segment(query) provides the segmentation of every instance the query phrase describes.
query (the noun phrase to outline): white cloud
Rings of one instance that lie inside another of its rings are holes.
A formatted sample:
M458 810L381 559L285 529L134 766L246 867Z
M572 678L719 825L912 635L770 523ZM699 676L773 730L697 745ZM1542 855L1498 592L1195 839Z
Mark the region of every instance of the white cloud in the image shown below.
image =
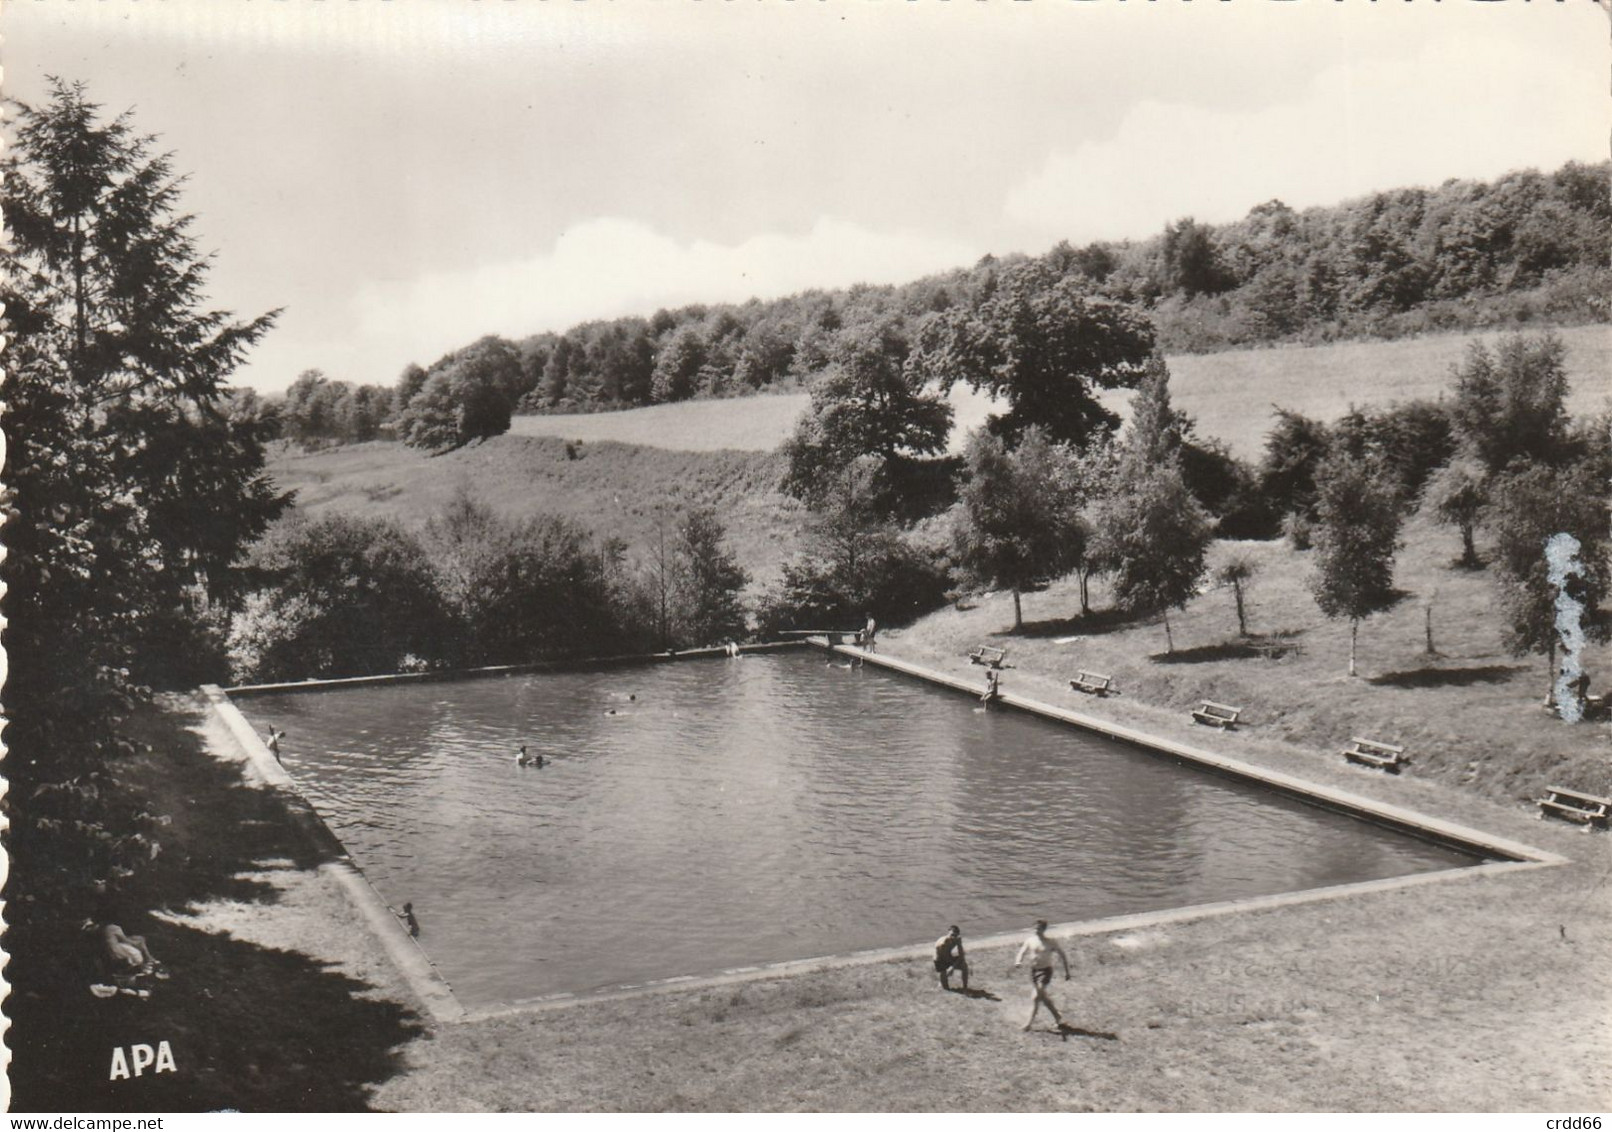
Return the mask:
M1274 196L1296 207L1333 203L1369 192L1404 185L1435 185L1450 177L1490 177L1525 166L1553 168L1569 159L1601 160L1606 152L1608 117L1604 70L1568 69L1535 49L1497 37L1452 36L1426 46L1410 67L1402 60L1366 57L1324 70L1296 97L1252 112L1230 112L1187 104L1144 101L1131 108L1111 138L1050 155L1043 168L1009 193L1005 206L1006 217L1045 237L1079 240L1151 234L1169 220L1188 215L1214 223L1233 219Z
M568 228L547 256L458 272L428 274L407 282L365 285L354 299L355 355L380 370L359 380L391 381L409 359L427 364L443 353L491 332L516 337L544 330L562 330L588 319L652 313L656 308L695 302L731 302L778 297L809 288L906 282L925 274L971 263L980 251L957 241L904 232L879 232L833 218L822 218L804 235L762 234L731 246L702 241L680 243L637 221L602 217Z

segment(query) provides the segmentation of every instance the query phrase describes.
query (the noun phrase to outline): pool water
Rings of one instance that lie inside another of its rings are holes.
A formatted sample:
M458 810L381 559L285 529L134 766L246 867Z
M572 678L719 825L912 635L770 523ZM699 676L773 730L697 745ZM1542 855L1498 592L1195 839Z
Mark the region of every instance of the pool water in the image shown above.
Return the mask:
M258 729L283 728L283 762L388 903L413 902L424 948L469 1008L557 992L582 992L747 965L934 940L954 921L967 937L1022 927L1038 918L1059 922L1283 892L1472 864L1472 857L1212 775L1021 712L980 710L971 698L870 667L849 669L813 650L626 668L245 696L238 703ZM522 742L551 761L542 769L516 767L513 754Z

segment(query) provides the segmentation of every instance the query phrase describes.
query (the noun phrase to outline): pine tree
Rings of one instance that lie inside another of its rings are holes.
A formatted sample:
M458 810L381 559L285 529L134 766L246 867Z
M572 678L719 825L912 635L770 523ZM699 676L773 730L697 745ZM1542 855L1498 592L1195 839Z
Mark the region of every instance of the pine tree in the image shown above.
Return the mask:
M6 695L24 760L51 748L68 758L94 758L94 745L56 740L50 733L101 719L91 700L115 710L136 680L191 677L183 662L204 650L179 635L241 597L240 552L287 505L265 474L259 422L227 415L225 379L273 323L276 311L245 322L201 306L208 263L188 234L193 218L176 212L182 180L125 115L106 122L81 85L53 81L47 106L23 109L6 168L4 204L14 243L3 273L3 296L15 338L7 359L7 523L8 648L29 663L13 667Z

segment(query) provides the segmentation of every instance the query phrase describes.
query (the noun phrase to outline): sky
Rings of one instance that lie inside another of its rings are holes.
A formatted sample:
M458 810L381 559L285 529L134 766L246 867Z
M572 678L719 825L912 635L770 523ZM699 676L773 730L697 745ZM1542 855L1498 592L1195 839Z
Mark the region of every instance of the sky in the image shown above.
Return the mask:
M48 75L84 81L109 114L128 110L190 176L183 197L202 247L214 253L210 302L245 316L283 307L279 323L232 380L273 392L311 368L341 380L392 384L408 362L426 363L489 332L514 337L692 302L738 301L861 282L898 283L996 254L1156 234L1171 219L1226 222L1275 197L1296 208L1340 202L1375 190L1606 159L1612 125L1608 16L1587 0L10 0L0 12L6 95L42 102Z

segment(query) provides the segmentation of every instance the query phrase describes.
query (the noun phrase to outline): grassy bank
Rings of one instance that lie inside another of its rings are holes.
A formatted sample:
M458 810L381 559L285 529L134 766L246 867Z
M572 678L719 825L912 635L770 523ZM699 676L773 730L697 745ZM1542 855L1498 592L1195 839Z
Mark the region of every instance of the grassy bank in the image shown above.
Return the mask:
M151 749L115 765L116 790L171 822L157 835L161 852L130 879L114 880L90 927L14 902L7 906L11 1107L16 1110L185 1111L226 1109L336 1111L363 1108L374 1085L397 1071L399 1048L424 1033L394 970L341 892L318 872L329 856L289 820L282 797L249 782L228 734L191 702L177 700L136 718L134 736ZM149 997L96 998L89 985L108 980L98 928L109 921L144 937L171 977L146 981ZM113 1049L166 1041L171 1048L174 1072L112 1078Z
M1455 532L1417 516L1408 525L1394 578L1404 597L1396 608L1360 626L1360 676L1347 676L1348 625L1324 619L1307 588L1313 557L1282 542L1215 544L1212 563L1238 552L1260 563L1247 605L1252 642L1240 640L1231 590L1211 588L1170 619L1176 650L1170 655L1161 620L1125 620L1109 611L1106 588L1094 582L1092 617L1080 618L1078 592L1070 579L1024 597L1025 628L1013 633L1011 594L986 594L965 611L945 610L890 636L891 647L941 669L968 670L966 652L981 642L1009 649L1005 687L1154 731L1237 748L1269 739L1314 753L1295 772L1313 777L1311 762L1331 771L1349 737L1360 735L1408 747L1415 762L1403 777L1436 780L1516 804L1528 804L1548 784L1612 793L1612 730L1604 724L1566 724L1540 709L1549 681L1544 657L1514 658L1503 648L1493 582L1487 572L1454 568L1460 545ZM1234 736L1220 736L1192 723L1187 713L1204 697L1242 707L1247 725ZM1114 676L1120 694L1099 700L1067 690L1067 680L1082 668ZM1586 664L1598 689L1612 682L1612 649L1591 647ZM1425 651L1429 604L1436 654ZM1345 782L1374 772L1354 770Z

